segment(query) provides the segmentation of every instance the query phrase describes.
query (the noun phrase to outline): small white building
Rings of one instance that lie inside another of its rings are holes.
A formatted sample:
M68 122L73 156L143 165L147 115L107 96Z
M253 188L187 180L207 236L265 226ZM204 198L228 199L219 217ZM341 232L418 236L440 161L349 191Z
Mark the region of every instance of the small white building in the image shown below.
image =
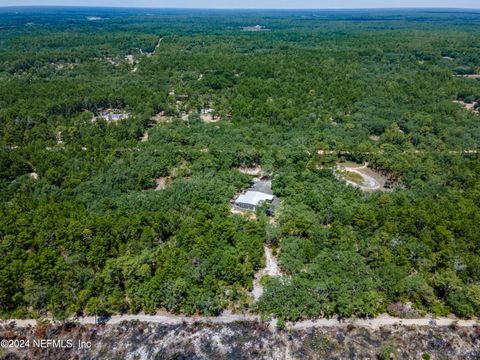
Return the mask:
M129 114L128 113L112 110L114 111L107 111L101 112L100 116L105 120L109 122L116 122L124 119L128 119L129 118Z
M235 205L240 208L247 209L255 210L260 207L262 203L266 201L271 202L275 196L257 191L248 191L239 196L235 201Z

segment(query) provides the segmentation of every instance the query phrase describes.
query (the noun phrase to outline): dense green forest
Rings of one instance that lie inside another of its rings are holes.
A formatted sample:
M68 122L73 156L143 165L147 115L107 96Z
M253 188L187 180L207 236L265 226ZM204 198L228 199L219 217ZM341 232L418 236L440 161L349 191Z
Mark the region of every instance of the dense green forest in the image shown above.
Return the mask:
M0 8L0 302L1 317L65 316L164 310L189 314L219 314L222 310L251 311L288 320L320 316L371 316L410 304L420 314L478 316L480 310L480 141L480 79L468 75L480 74L480 12L440 11L190 11L142 9ZM271 176L273 193L282 200L273 221L259 210L255 220L230 212L230 200L250 183L251 177L238 171L238 167L258 165ZM398 185L392 192L364 192L339 180L332 171L336 161L368 161L371 167L393 179ZM255 272L264 266L263 245L274 247L284 276L265 278L265 292L256 304L250 297ZM128 119L112 123L98 116L104 108L116 108L131 115ZM199 110L213 108L216 122L203 121ZM169 178L169 183L162 191L154 191L157 177ZM254 25L266 26L263 31L242 31Z

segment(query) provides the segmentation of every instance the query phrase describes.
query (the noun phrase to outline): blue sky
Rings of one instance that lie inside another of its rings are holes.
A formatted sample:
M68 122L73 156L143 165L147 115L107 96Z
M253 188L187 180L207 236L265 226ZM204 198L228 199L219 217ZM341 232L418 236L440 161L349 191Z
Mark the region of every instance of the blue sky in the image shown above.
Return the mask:
M183 8L386 8L417 7L439 7L462 8L480 8L480 0L338 0L334 1L324 0L0 0L0 6L46 5L90 6L111 6L134 7Z

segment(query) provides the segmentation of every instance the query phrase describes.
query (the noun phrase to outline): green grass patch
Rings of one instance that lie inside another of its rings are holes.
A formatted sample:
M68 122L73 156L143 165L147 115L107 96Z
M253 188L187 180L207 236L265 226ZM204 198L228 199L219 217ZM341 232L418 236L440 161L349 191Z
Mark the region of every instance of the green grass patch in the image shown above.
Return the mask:
M342 175L345 179L353 182L360 185L363 184L364 180L364 179L360 174L353 172L348 171L344 171L342 174Z

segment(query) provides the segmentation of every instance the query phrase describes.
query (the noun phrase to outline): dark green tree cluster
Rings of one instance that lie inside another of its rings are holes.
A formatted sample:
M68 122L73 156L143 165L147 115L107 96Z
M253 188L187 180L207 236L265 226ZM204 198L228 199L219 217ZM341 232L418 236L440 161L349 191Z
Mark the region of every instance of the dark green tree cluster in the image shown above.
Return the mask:
M480 74L478 12L391 11L325 12L152 10L150 14L130 9L2 9L0 13L0 311L1 317L114 313L164 310L187 313L217 314L224 310L254 309L267 316L276 315L283 320L320 316L374 316L394 304L411 302L417 311L471 317L480 313L480 162L479 157L480 117L457 102L474 103L480 100L480 80L457 75ZM237 170L242 166L259 166L272 177L273 191L281 200L273 225L259 211L256 221L229 212L230 200L253 179ZM391 178L398 188L388 193L364 193L339 181L331 171L337 160L368 161L373 168ZM249 297L255 272L264 265L263 248L267 244L276 249L283 277L265 279L265 293L254 308ZM130 118L113 123L98 116L109 107L129 114ZM265 26L266 31L242 31L258 24ZM204 122L206 109L212 111L214 123ZM157 181L166 188L156 191Z

